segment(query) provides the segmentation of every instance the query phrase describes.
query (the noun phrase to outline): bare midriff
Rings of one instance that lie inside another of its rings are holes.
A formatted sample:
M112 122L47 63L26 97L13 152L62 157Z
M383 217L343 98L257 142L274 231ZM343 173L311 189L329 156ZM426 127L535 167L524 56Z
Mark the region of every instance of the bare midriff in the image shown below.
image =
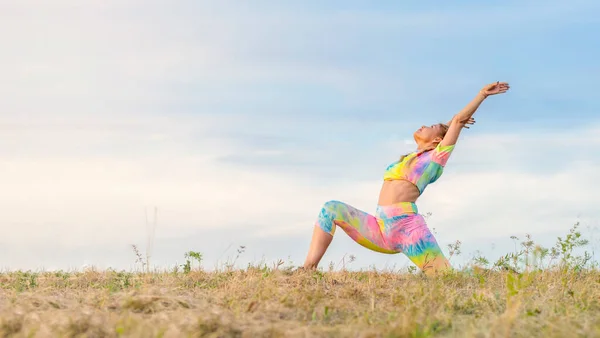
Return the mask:
M388 180L383 182L379 197L378 205L382 206L394 204L401 202L410 202L414 203L420 195L418 188L412 183L408 181L404 180Z

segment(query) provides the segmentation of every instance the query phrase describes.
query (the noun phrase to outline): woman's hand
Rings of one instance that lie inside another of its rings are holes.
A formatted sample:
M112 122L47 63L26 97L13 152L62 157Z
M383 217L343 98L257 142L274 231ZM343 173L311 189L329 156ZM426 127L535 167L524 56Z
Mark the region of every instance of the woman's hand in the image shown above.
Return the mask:
M468 124L472 125L476 122L474 118L472 117L471 117L466 120L457 120L458 123L462 124L462 127L467 129L471 128L466 125ZM452 124L453 120L451 120L446 124L449 126Z
M498 80L498 82L490 84L487 85L483 87L480 92L482 95L486 97L490 95L493 95L505 93L510 88L508 84L509 83L504 82L500 83Z
M468 129L471 128L466 125L470 124L472 125L476 122L474 118L472 117L471 117L465 122L464 123L463 129L464 128Z
M459 123L451 123L444 137L440 143L443 146L455 145L463 127L469 129L466 125L475 123L475 121L472 117L473 115L487 96L505 93L509 88L508 83L504 82L500 83L498 80L498 82L487 85L480 90L479 94L458 113L453 118L454 121Z

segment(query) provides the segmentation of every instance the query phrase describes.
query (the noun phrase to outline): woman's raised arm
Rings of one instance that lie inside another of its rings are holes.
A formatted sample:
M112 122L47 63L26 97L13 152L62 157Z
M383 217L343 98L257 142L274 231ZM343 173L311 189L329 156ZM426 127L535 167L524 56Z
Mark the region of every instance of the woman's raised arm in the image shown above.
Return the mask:
M479 92L473 100L463 108L460 112L455 115L449 124L448 131L441 142L441 146L447 146L455 144L459 136L461 131L467 122L470 120L481 104L488 96L504 93L510 88L507 82L497 82L485 86Z

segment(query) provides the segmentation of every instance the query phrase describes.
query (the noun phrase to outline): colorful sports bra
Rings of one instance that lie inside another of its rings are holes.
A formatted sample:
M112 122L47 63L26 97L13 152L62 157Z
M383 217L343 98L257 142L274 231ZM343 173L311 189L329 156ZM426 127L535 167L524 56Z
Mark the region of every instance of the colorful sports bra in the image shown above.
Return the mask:
M454 145L444 146L439 145L432 150L420 153L416 152L411 153L391 164L386 169L384 175L384 180L406 180L416 185L420 193L424 191L427 185L433 183L442 175L444 167L450 155L454 148Z

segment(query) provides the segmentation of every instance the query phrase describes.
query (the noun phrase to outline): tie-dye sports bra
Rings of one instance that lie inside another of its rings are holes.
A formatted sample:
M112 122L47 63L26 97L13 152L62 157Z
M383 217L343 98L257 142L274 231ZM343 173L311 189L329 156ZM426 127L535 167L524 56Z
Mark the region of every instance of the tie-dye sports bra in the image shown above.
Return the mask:
M455 145L445 146L438 145L434 150L419 153L415 152L409 154L397 161L389 165L386 169L384 175L384 180L405 180L411 182L418 188L420 193L424 191L427 185L433 183L442 175L444 167Z

